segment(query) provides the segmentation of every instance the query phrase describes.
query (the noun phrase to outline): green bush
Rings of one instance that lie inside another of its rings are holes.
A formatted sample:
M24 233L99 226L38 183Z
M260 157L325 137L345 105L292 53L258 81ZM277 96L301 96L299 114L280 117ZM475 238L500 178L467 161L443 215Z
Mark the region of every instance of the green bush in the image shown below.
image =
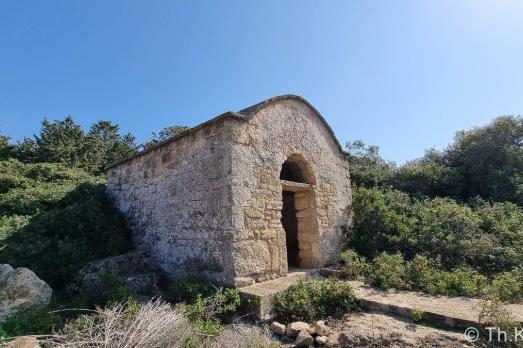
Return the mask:
M116 303L124 303L133 297L133 295L129 287L125 283L122 276L115 272L110 271L106 271L101 275L104 288L103 301L106 305L112 305Z
M451 271L444 271L432 269L426 272L427 283L425 291L431 294L437 295L456 296L478 296L482 294L487 287L487 277L472 269L464 267L460 268L457 268Z
M368 270L368 264L365 258L359 255L356 251L350 249L341 253L340 258L344 265L343 272L344 277L351 279L359 279L365 276Z
M219 322L228 319L229 316L237 310L240 304L240 297L239 290L234 288L229 289L219 288L215 293L208 297L204 297L198 294L196 300L192 303L181 303L180 307L183 313L193 322L204 321L204 322L215 321Z
M508 302L521 302L523 299L523 271L520 269L516 269L510 272L505 272L500 274L495 278L493 280L491 286L491 291L493 291L501 301Z
M2 324L2 328L7 335L8 336L35 335L46 335L51 334L55 331L61 329L63 326L63 322L61 316L55 313L50 312L50 307L32 307L24 310L8 318L6 322Z
M400 252L392 255L383 252L373 260L367 277L367 281L370 285L385 289L395 288L398 289L409 289L410 285L407 278L408 272L408 266Z
M125 219L113 206L106 193L103 178L92 176L78 169L72 169L56 164L23 164L14 160L0 162L0 182L7 191L0 194L0 262L10 264L15 267L25 266L31 269L40 277L50 284L53 289L61 291L81 267L90 261L125 252L130 247L129 234ZM24 182L17 186L8 182Z
M210 296L216 293L218 289L212 284L206 281L196 278L191 278L180 279L173 282L168 286L167 297L169 301L176 303L180 302L193 303L199 296L205 298Z
M274 307L278 317L285 321L300 320L309 321L329 317L336 317L358 308L358 301L352 288L348 282L329 279L324 279L320 280L310 280L302 281L290 287L283 293L276 297Z
M418 255L422 255L432 260L437 260L442 268L449 271L458 267L470 267L490 278L501 272L513 269L523 264L523 208L512 203L502 202L490 203L477 198L467 204L447 198L430 198L418 199L401 192L386 189L368 188L355 188L353 192L355 219L353 228L348 231L348 247L371 260L383 252L392 253L401 253L405 259L411 259Z
M371 264L365 281L369 284L384 289L389 289L391 288L409 290L409 289L423 291L435 295L458 296L478 296L483 294L487 288L488 284L488 278L477 271L469 267L458 267L450 271L443 269L437 260L431 260L426 257L421 255L417 255L410 261L405 261L400 253L392 254L383 253L376 257Z
M424 314L424 311L418 308L414 307L415 308L412 308L410 312L410 316L413 322L416 323L420 322L423 318Z

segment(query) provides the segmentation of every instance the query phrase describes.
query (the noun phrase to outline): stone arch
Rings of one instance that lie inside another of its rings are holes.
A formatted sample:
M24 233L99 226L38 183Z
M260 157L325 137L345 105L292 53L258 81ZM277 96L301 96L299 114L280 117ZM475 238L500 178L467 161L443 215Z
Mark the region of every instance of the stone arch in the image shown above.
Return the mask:
M282 204L281 219L282 225L285 235L288 267L310 268L318 266L319 260L319 234L317 220L315 200L315 177L312 168L302 155L292 153L282 165L280 173L280 178L282 185Z

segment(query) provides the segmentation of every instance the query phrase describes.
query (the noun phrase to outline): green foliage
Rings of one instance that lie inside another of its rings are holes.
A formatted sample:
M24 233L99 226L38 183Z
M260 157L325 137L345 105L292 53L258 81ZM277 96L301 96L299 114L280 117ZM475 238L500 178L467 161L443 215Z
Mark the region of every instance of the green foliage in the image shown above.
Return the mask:
M181 303L180 307L184 313L190 320L195 322L202 321L206 322L226 320L230 315L236 311L240 304L240 297L239 290L234 288L228 289L218 288L215 293L209 296L205 297L198 295L197 296L193 303Z
M467 200L478 196L484 199L501 202L506 200L523 206L523 117L503 116L497 118L488 125L457 133L453 142L444 152L428 151L423 158L410 162L403 166L394 170L387 183L397 189L405 191L417 196L421 195L434 196L448 196L463 200ZM375 169L374 165L368 165L366 173L374 173Z
M90 175L79 169L73 169L57 164L24 164L15 160L0 161L0 262L8 263L16 267L22 266L30 268L56 290L62 289L65 285L86 262L124 252L129 246L128 231L124 217L116 211L106 194L103 178Z
M433 261L421 255L417 255L410 261L405 261L401 253L389 254L383 252L372 261L366 278L366 282L373 286L385 289L408 289L423 291L435 295L458 296L479 296L486 290L488 283L487 277L468 267L458 267L450 271L443 270L439 262Z
M8 337L7 331L6 333L0 326L0 343L2 342L1 339L4 338Z
M361 256L354 250L348 249L341 253L340 258L344 265L343 272L344 277L351 279L358 279L365 276L368 271L369 266L365 258Z
M216 293L217 289L215 286L210 283L200 279L196 278L186 278L177 280L169 284L167 294L167 299L172 302L177 303L179 302L194 303L199 296L205 298L210 296Z
M449 270L459 266L468 266L490 277L505 270L513 269L523 263L523 208L509 202L499 203L489 203L479 199L467 204L460 203L449 198L415 199L399 191L357 187L353 191L355 220L353 228L348 233L349 246L359 254L371 259L384 251L390 253L401 252L408 260L419 254L440 262L445 269Z
M350 165L352 182L358 186L371 187L386 185L390 179L390 177L394 168L394 163L385 161L379 154L379 147L375 146L368 146L361 140L346 143L346 149Z
M383 192L377 189L358 187L353 188L353 207L355 219L353 228L349 234L349 238L350 246L355 249L358 253L368 258L373 258L378 253L382 251L389 251L394 250L404 237L411 234L412 223L408 213L403 210L410 208L410 199L407 195L397 191L389 191Z
M5 160L14 156L16 148L10 142L10 138L6 136L5 136L0 133L0 161Z
M508 302L521 302L523 299L523 271L520 269L514 269L513 271L507 272L503 272L493 279L491 287L491 292L495 294L501 301Z
M395 189L406 192L418 197L429 196L429 197L440 196L449 196L456 197L459 193L459 188L455 188L455 183L460 181L461 178L454 168L448 166L442 153L432 150L428 150L423 158L411 161L406 164L395 169L389 178L388 184Z
M173 125L165 127L157 133L153 132L149 141L142 145L145 150L150 147L160 143L181 133L189 129L188 127L179 125Z
M313 280L300 281L300 282L291 286L283 293L276 297L274 307L278 317L285 321L298 320L310 321L331 316L339 316L357 308L358 304L357 299L352 288L348 282L329 279Z
M104 302L108 305L129 301L133 295L129 287L125 283L121 275L115 272L111 271L105 271L101 276L105 291L104 292Z
M401 289L410 289L410 284L406 278L407 272L407 264L400 253L390 255L384 252L383 252L373 260L367 278L368 284L384 289L388 289L392 288Z
M486 288L488 283L485 276L472 269L465 267L460 267L450 271L444 271L430 268L425 272L426 284L426 288L422 290L434 295L459 296L480 296Z
M195 328L197 332L206 336L217 336L223 331L223 327L222 326L219 322L211 320L207 321L203 320L197 320L195 323Z
M418 308L414 307L415 308L412 308L410 312L410 316L413 322L416 323L420 322L423 318L424 314L424 311Z
M89 132L84 132L80 125L76 124L70 115L63 120L50 122L46 118L42 122L42 127L39 134L32 139L27 138L16 146L13 156L26 163L42 162L59 163L69 167L81 168L90 173L99 174L110 164L136 153L137 147L133 136L129 134L120 135L118 126L113 124L109 121L100 121L92 125Z
M2 324L2 328L7 335L8 336L37 335L45 335L50 334L57 330L61 329L63 326L62 318L57 314L49 311L51 310L47 307L32 307L24 310L8 318L6 322Z

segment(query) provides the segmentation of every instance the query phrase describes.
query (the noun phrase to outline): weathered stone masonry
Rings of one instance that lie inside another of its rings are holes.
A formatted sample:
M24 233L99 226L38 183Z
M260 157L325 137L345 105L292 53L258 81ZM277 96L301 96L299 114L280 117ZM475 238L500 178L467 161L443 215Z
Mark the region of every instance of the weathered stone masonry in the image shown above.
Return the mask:
M350 225L351 207L351 195L348 165L330 128L318 112L305 100L297 96L288 95L273 98L237 113L229 112L215 118L132 158L114 165L108 169L108 189L120 210L126 214L131 222L136 246L148 254L151 262L172 278L191 273L228 285L246 285L254 282L285 275L289 267L314 268L332 263L337 258L343 243L343 226ZM282 195L286 197L284 207Z

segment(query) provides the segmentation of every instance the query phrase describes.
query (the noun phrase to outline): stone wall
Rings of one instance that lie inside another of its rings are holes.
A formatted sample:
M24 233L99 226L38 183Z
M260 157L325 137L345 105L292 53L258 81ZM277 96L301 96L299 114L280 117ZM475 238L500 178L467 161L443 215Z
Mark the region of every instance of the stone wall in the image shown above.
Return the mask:
M145 251L153 263L162 269L165 274L172 278L185 275L186 270L226 284L231 284L231 274L230 245L225 237L230 234L231 196L230 168L231 124L234 120L225 119L214 123L108 170L108 189L120 211L124 212L131 224L134 241L138 249Z
M351 207L351 195L349 171L347 162L343 157L334 139L320 119L309 106L298 100L284 99L269 104L261 109L246 122L239 122L233 133L234 146L232 148L232 187L233 267L236 283L246 284L287 274L285 235L280 219L282 206L282 186L279 176L283 164L291 155L296 154L303 157L310 167L314 180L311 205L308 209L313 218L309 226L311 240L315 240L314 256L315 262L311 266L322 266L334 262L337 258L343 246L343 226L350 225Z

